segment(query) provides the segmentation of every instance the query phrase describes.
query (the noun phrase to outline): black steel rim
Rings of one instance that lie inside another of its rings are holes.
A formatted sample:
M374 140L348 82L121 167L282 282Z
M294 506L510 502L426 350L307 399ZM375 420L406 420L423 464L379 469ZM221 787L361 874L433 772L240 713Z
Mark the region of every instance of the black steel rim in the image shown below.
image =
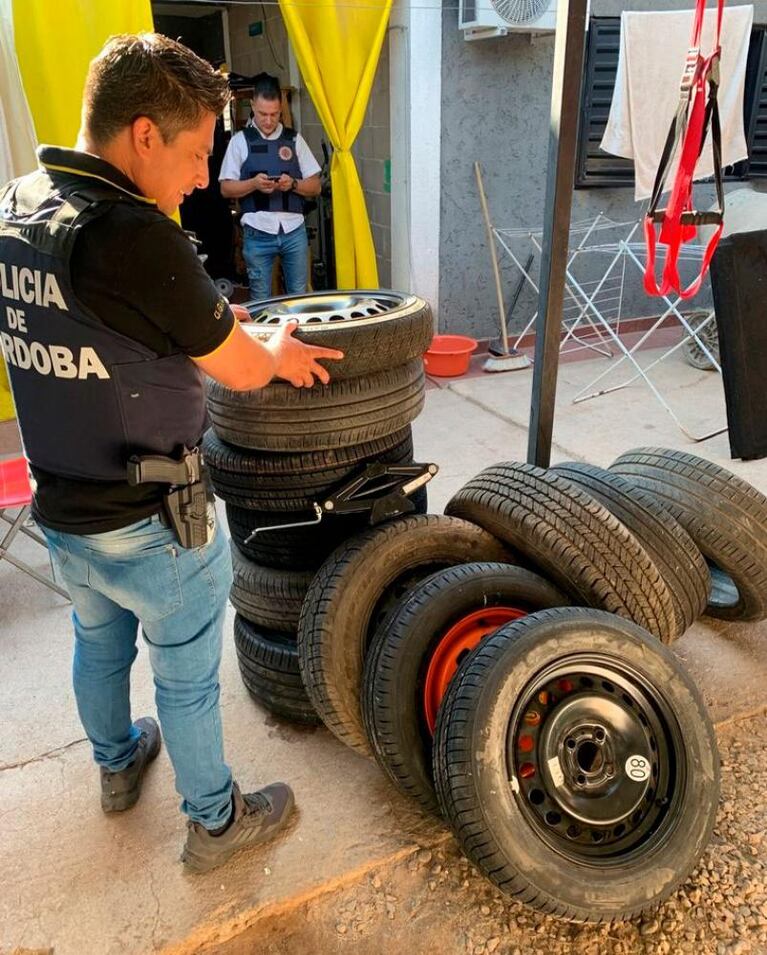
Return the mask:
M334 324L341 322L378 319L405 304L407 296L399 292L374 290L320 292L279 298L262 302L245 302L253 323L260 325L281 325L289 321L297 321L301 325Z
M623 864L665 841L675 826L685 794L687 769L681 728L663 692L631 666L608 654L582 653L557 660L532 679L521 695L510 719L507 740L507 764L513 797L528 823L546 844L571 861L600 867Z

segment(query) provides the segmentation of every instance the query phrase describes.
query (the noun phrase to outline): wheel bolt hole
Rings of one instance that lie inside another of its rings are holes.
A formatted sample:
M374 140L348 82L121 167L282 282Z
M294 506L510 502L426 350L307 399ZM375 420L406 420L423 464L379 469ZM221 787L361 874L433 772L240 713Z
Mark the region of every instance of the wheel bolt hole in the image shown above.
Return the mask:
M571 750L575 749L576 743L574 739L570 738L566 740L566 744L567 748Z
M586 779L584 775L580 774L577 777L577 782L579 785L583 785L586 783Z
M599 728L595 731L595 740L602 742L605 738L605 733L603 729Z
M601 750L593 742L587 741L580 745L577 752L576 760L579 767L586 773L590 773L600 770L603 764L603 758Z
M567 830L567 834L569 838L575 839L580 835L581 831L579 827L575 824L571 824Z
M534 805L541 805L545 801L545 797L544 792L538 789L533 789L530 793L528 798L530 802Z
M604 833L600 831L591 831L591 838L594 843L601 843L604 839Z
M625 825L621 824L615 827L613 834L617 838L621 837L625 831Z
M561 821L561 815L557 812L551 810L546 813L545 818L548 825L553 826L557 826Z

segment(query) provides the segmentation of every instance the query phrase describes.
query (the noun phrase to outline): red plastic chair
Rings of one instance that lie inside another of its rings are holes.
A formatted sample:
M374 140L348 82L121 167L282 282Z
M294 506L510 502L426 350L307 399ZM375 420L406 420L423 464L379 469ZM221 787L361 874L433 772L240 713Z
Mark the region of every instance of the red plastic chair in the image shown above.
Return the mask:
M45 540L26 525L31 509L32 494L28 479L27 461L22 457L0 461L0 519L11 526L0 542L0 560L6 559L12 564L38 581L68 599L68 593L53 580L40 574L26 563L8 552L16 535L20 532L30 537L43 546L47 547ZM18 509L16 516L9 516L6 511ZM51 564L52 577L54 572Z

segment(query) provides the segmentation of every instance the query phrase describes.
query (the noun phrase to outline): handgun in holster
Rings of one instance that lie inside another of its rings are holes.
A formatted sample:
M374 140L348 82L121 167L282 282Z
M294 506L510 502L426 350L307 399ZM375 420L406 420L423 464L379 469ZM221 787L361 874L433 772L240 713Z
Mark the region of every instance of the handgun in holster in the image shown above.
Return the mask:
M212 491L199 448L189 449L183 447L178 458L160 455L132 456L127 464L127 478L130 485L153 483L168 484L168 488L163 497L164 513L168 526L172 527L181 546L185 548L198 548L210 542L215 531L215 522Z

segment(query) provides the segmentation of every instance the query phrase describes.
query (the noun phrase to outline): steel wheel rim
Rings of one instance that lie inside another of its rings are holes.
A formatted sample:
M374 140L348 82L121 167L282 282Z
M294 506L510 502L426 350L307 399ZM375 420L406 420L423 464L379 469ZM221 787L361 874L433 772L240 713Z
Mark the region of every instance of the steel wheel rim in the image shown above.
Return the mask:
M449 684L466 655L485 637L507 623L526 615L528 611L518 608L501 606L483 608L465 615L452 625L441 638L430 657L423 686L423 709L426 726L430 735L434 734L439 707Z
M257 302L246 302L253 324L260 327L279 326L289 321L297 321L301 326L324 325L363 320L374 320L405 304L407 296L396 292L372 290L356 291L352 290L289 296L261 303Z
M661 691L626 663L606 654L582 653L556 661L531 680L519 698L509 722L506 755L512 796L531 828L552 849L572 862L600 867L623 864L664 841L675 825L686 788L687 770L681 728Z
M707 560L710 573L711 585L709 599L709 606L725 609L738 606L741 600L741 596L737 585L731 576L724 570L709 560Z

